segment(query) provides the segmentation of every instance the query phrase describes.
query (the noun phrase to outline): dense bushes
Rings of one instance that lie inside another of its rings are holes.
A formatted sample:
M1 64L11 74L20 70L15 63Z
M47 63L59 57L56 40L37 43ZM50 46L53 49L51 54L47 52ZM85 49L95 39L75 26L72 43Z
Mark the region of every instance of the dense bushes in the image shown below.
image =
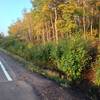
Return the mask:
M73 40L75 41L71 40L67 41L70 43L68 44L67 45L67 46L61 58L58 62L58 68L64 72L65 74L66 72L67 78L69 81L80 79L82 76L81 72L85 69L87 60L89 60L89 55L87 53L86 47L86 43L82 42L81 41L83 40L76 38L78 39Z
M49 61L50 61L55 65L56 65L58 69L64 73L65 73L66 77L66 78L68 81L72 81L82 78L82 70L84 70L88 61L89 59L90 61L90 56L88 54L88 49L89 45L88 41L84 41L84 39L82 42L82 38L78 37L73 37L75 38L61 41L60 42L58 45L54 44L52 44L51 49L48 49L49 50L48 57ZM49 45L51 44L46 44ZM48 48L48 46L46 47Z
M51 42L46 44L46 45L41 44L35 45L31 45L30 47L30 44L24 43L18 40L11 38L8 39L1 44L2 47L8 50L13 53L18 55L29 61L36 62L34 63L39 62L40 64L44 63L53 65L52 68L55 66L58 70L64 73L67 80L70 81L77 80L82 78L82 70L84 70L86 66L87 60L89 60L88 49L89 44L88 41L82 40L84 39L80 36L74 36L74 37L70 39L70 38L66 40L61 40L58 44Z

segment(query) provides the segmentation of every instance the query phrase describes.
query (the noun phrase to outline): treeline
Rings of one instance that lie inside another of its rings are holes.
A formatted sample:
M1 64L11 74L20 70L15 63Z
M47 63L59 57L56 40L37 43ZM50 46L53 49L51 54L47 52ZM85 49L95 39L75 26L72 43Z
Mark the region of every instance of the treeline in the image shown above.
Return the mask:
M66 81L71 84L74 83L78 84L82 82L83 80L87 80L91 83L94 84L99 87L100 85L100 58L99 54L100 49L98 44L100 44L99 42L100 36L100 1L98 0L33 0L32 3L33 7L31 11L29 12L24 11L23 18L18 20L9 27L9 36L2 39L2 36L0 39L1 44L0 46L5 49L13 53L22 57L28 61L34 62L35 64L40 66L40 69L45 70L43 71L51 70L51 74L47 72L47 76L49 74L54 77L57 77L61 79ZM94 98L92 94L96 94L98 92L92 93L89 94ZM33 68L31 67L31 69L35 69Z
M88 65L90 68L92 63L94 63L89 58L94 59L95 54L89 54L89 52L92 47L94 48L94 46L92 46L92 42L99 38L100 32L100 1L98 0L33 0L32 3L33 7L31 11L29 12L24 11L23 18L18 20L9 27L9 35L11 39L8 39L6 43L8 44L8 46L4 45L10 50L15 53L25 58L30 61L38 62L44 65L46 64L51 65L55 67L64 73L66 78L71 81L73 80L82 79L82 71L84 72Z
M60 40L58 39L68 38L72 36L78 32L76 31L81 31L84 36L84 38L87 38L91 36L98 37L99 37L100 31L100 1L98 0L34 0L33 2L32 0L33 7L31 12L28 12L24 11L23 18L18 20L9 27L9 32L10 36L13 36L21 40L26 42L26 41L33 44L36 43L41 43L46 44L44 43L51 41L55 41L56 43Z

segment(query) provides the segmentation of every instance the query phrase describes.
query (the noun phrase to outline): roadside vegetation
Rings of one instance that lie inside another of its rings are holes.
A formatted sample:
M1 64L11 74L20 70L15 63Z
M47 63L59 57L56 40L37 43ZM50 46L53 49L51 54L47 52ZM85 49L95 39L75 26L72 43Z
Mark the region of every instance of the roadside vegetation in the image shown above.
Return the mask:
M50 78L54 79L59 82L64 84L68 84L79 88L86 93L94 100L99 100L100 96L100 1L98 0L36 0L32 1L33 8L30 12L24 11L23 18L16 21L16 22L9 26L9 36L5 37L1 35L0 38L0 47L12 53L21 57L39 67L36 67L38 68L32 66L28 66L31 71L36 71L37 73L40 69L41 70L45 73L45 76L49 76Z

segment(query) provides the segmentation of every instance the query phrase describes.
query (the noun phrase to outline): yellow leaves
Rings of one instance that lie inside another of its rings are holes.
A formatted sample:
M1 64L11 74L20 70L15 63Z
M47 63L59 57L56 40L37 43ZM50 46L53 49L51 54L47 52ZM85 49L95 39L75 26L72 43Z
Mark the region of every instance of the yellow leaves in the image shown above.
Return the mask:
M71 3L67 4L61 4L57 7L64 13L66 13L71 14L75 12L75 10L77 7L76 3Z
M21 33L22 26L22 22L19 20L17 20L16 23L12 24L9 28L9 33L12 35L17 35L20 31Z
M97 2L96 5L98 9L98 10L100 14L100 2Z
M32 48L33 44L32 43L28 43L27 47L30 49Z
M88 40L95 41L96 38L98 34L96 33L98 33L96 29L93 29L92 31L92 35L91 32L86 32L86 37Z
M43 12L45 12L49 10L48 5L44 5L42 9Z
M100 2L98 2L97 1L96 6L100 6Z

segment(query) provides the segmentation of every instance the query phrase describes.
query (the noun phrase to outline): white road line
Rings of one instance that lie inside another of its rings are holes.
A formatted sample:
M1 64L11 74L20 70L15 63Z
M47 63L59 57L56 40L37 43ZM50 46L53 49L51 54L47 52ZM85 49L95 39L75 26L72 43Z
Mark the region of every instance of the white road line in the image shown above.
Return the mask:
M12 79L10 75L9 75L2 62L0 60L0 65L8 81L12 81Z

